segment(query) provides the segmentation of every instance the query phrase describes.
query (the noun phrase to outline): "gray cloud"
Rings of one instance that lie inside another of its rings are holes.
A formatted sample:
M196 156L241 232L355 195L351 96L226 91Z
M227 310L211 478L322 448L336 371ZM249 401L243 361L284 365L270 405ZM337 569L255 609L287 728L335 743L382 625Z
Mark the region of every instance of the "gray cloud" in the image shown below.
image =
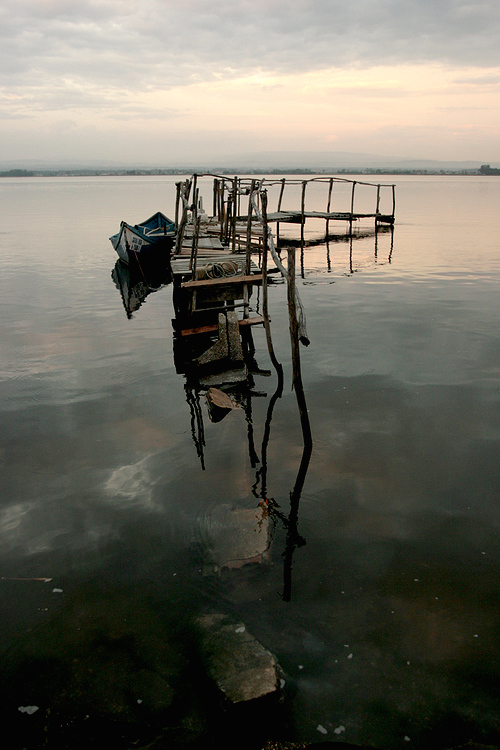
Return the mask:
M436 61L489 67L499 64L498 43L500 7L496 0L473 4L458 0L353 0L348 4L343 0L238 0L230 4L221 0L214 0L209 4L204 0L77 0L5 0L0 11L0 83L6 87L43 86L52 78L85 81L91 85L132 88L164 87L259 70L283 73L312 70L329 66L366 66L385 63Z

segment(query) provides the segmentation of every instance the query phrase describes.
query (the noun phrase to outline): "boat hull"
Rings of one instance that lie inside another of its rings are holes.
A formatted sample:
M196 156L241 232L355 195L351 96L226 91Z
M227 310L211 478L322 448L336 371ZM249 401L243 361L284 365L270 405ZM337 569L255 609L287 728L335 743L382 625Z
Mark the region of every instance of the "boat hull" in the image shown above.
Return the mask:
M120 231L111 237L110 240L120 259L127 264L134 261L139 261L140 256L152 248L164 248L169 255L172 249L175 236L175 224L160 212L159 211L140 225L131 225L123 221L120 226Z

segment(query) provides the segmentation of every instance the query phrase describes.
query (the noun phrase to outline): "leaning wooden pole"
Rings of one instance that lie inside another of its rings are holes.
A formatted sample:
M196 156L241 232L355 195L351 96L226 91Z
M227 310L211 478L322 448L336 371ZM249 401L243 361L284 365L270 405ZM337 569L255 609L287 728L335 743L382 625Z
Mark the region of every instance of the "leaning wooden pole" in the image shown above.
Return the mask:
M277 372L280 384L282 384L283 376L283 371L282 366L278 361L275 354L271 335L268 302L268 278L267 267L269 238L267 214L267 192L263 191L261 195L263 226L263 247L261 267L262 279L262 310L266 335L266 339L270 358Z
M297 313L298 333L300 341L303 345L308 346L310 342L307 332L304 309L301 302L298 292L295 287L296 307ZM275 264L279 270L283 278L287 279L288 273L277 253L274 243L272 233L268 232L268 243L269 251ZM255 214L262 226L264 226L263 217L257 203L256 197L259 193L262 196L265 191L259 190L252 196L252 203Z

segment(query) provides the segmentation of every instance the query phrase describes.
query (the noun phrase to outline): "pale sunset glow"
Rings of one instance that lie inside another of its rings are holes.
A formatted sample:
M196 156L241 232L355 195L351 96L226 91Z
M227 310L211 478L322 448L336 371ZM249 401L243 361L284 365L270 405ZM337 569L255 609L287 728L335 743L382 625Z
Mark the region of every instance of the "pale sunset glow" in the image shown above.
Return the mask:
M105 160L128 164L172 165L261 152L357 152L392 158L500 162L500 58L497 42L500 11L497 2L469 4L460 0L385 0L354 0L349 5L333 0L269 0L265 2L222 2L153 0L5 0L0 5L0 160Z

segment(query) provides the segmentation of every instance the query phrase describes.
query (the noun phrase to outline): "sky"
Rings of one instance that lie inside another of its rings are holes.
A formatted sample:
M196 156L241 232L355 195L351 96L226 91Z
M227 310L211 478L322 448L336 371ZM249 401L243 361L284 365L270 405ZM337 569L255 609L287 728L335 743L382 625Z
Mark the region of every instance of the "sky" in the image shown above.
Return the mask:
M349 152L408 159L468 160L494 164L500 162L500 2L493 0L231 0L0 0L0 163L31 160L100 161L163 166L214 160L226 156L267 152Z

